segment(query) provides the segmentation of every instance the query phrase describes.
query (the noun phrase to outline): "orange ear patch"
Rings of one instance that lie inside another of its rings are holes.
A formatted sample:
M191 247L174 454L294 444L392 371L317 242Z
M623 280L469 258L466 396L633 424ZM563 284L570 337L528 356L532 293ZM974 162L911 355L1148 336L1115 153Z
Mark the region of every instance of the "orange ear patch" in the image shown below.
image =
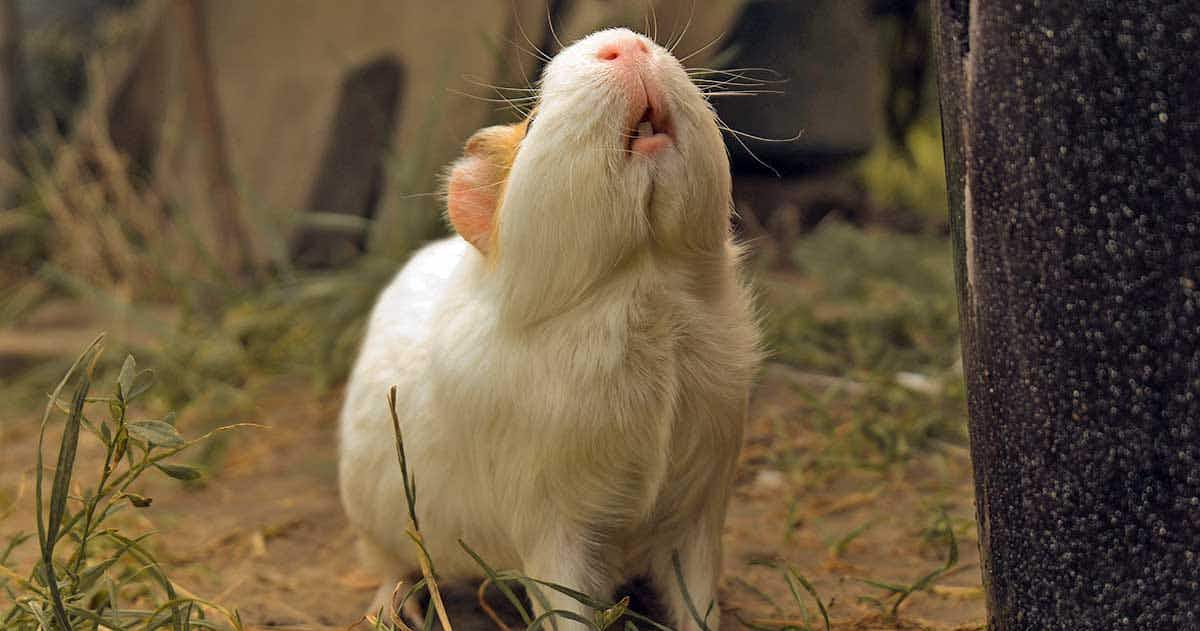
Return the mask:
M499 206L506 186L508 174L520 143L525 134L527 123L523 122L511 125L487 127L475 133L466 144L463 157L453 164L449 175L447 190L448 206L447 213L449 221L458 233L485 255L489 254L498 223Z

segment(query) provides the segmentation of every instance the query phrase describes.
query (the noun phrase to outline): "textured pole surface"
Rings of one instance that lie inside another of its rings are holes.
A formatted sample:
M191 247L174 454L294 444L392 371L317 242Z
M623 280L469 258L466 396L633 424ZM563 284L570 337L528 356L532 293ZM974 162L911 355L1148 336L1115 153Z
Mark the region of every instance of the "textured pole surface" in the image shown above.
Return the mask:
M957 255L980 540L991 630L1200 630L1200 2L1144 0L934 0L948 178Z

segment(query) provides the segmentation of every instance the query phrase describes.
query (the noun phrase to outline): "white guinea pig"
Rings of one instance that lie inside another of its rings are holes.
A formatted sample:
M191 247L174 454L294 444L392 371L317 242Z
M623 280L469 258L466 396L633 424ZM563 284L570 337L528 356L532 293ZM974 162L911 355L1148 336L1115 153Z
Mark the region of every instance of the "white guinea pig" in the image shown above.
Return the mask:
M415 254L379 299L350 380L340 422L340 487L345 510L359 533L365 560L393 581L418 570L412 541L406 538L407 508L385 395L394 384L408 461L418 489L417 513L427 548L441 576L478 575L480 570L456 543L461 538L494 566L510 568L608 600L623 579L644 574L656 585L676 629L696 629L676 577L672 557L677 552L688 594L710 630L716 631L722 530L760 348L749 294L738 278L738 250L730 236L731 191L727 156L712 108L670 52L642 35L618 28L597 32L561 51L544 70L536 115L517 124L485 128L473 136L447 178L448 217L459 235L427 246ZM546 589L550 606L590 616L585 606Z

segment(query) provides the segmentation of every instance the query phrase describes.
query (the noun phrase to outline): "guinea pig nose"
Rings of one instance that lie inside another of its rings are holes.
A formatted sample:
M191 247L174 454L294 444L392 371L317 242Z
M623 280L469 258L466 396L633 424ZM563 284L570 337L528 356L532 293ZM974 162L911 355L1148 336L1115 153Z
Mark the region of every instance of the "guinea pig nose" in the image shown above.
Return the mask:
M622 38L611 41L601 46L596 54L597 58L604 61L614 61L624 57L631 59L647 55L649 51L646 45L641 39L634 37L622 37Z

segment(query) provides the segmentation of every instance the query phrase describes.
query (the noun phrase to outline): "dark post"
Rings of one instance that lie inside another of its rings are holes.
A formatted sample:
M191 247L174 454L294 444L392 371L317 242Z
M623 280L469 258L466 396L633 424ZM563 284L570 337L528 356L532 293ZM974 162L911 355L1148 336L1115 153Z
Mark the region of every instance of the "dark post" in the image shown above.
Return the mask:
M983 573L989 608L989 630L1200 630L1200 4L1194 0L934 0L947 170L956 246Z

